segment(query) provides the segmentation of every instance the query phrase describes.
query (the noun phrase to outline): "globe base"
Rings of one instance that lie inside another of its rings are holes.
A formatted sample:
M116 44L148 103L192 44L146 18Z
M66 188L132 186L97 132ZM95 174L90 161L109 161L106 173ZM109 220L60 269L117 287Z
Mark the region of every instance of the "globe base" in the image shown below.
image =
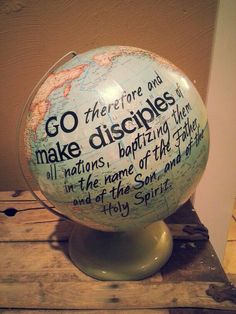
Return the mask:
M69 242L69 254L73 263L82 271L93 278L101 280L137 280L145 278L152 275L160 269L168 260L171 254L173 246L172 236L166 224L162 221L158 221L142 229L135 229L134 231L122 232L104 232L88 228L80 225L76 225L73 230Z

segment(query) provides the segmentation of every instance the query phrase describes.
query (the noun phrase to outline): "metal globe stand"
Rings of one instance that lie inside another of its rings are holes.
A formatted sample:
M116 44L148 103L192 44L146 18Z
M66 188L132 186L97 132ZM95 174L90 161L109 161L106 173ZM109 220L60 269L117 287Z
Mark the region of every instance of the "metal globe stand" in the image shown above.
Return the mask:
M171 254L173 245L172 236L166 224L162 220L151 224L147 227L125 232L105 232L96 230L77 224L73 230L69 242L69 254L72 261L81 271L94 278L101 280L137 280L145 278L152 275L160 269L168 260Z

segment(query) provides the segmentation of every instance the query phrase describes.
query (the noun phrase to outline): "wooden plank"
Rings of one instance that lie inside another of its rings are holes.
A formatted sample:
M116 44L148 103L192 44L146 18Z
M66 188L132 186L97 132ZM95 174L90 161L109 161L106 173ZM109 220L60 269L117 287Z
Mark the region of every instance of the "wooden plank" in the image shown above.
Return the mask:
M0 200L3 201L25 201L30 200L28 201L35 200L36 200L32 193L29 191L19 190L15 190L17 191L0 191ZM45 196L39 191L34 191L39 198L43 200L46 200Z
M5 200L5 201L0 202L0 221L1 225L0 232L0 242L9 241L62 241L67 240L73 227L73 222L65 220L55 215L48 210L38 201L26 200L15 200L14 202ZM193 234L189 234L183 231L184 224L168 223L170 229L175 239L182 239L192 241L205 239L200 233ZM191 226L196 226L196 224L188 224ZM10 209L16 212L9 212ZM51 205L48 201L47 205Z
M61 219L49 211L38 202L34 201L18 201L13 203L11 202L0 202L0 222L1 226L0 231L0 242L7 241L63 241L67 239L73 227L73 223L67 220ZM8 209L15 209L15 216L8 216Z
M22 284L29 283L40 280L49 282L52 281L59 281L63 282L70 281L77 281L82 282L87 281L91 281L92 279L81 272L74 266L69 258L67 243L62 242L58 243L39 242L33 243L28 243L23 242L19 243L0 243L0 250L1 254L0 265L0 282L5 283L18 282Z
M61 243L58 245L54 243L50 245L49 243L20 243L0 244L0 251L2 255L0 262L0 282L17 282L25 284L41 280L45 282L49 282L53 281L60 282L74 281L78 282L93 281L93 279L81 272L74 266L69 258L67 243ZM163 279L159 273L147 280L151 281L159 282Z
M52 217L51 220L43 220L32 216L28 221L27 219L23 220L21 216L20 222L14 223L2 223L0 230L0 242L19 241L64 241L68 240L69 236L74 225L73 222L61 219L61 220ZM190 241L202 240L204 238L199 234L189 235L182 230L185 225L179 224L175 224L169 225L171 231L174 239L180 239Z
M39 222L29 223L27 222L23 224L2 224L0 230L0 242L19 241L19 242L24 241L44 241L48 242L55 241L67 241L69 237L71 231L73 227L73 223L63 220L64 221L55 220L51 220L53 221Z
M164 279L162 280L171 282L188 280L189 281L217 281L221 282L227 281L227 277L213 248L209 241L174 241L174 245L172 254L168 263L162 268L161 272Z
M127 314L163 314L199 314L201 310L195 310L190 308L186 309L181 308L179 309L169 309L171 310L163 309L139 309L131 310L127 309L123 310L72 310L30 310L23 309L0 310L0 314ZM228 311L212 309L205 309L203 314L230 314L234 313L232 311Z
M17 201L13 203L11 201L8 201L4 202L0 202L0 222L7 223L22 223L26 222L49 221L58 219L58 217L52 213L45 207L39 202L35 201L23 201L21 202ZM11 213L13 212L8 213L9 209L13 209L15 212Z
M1 254L0 265L0 282L6 283L17 282L24 284L42 280L45 282L63 282L74 281L76 282L93 281L93 279L83 273L73 265L70 259L69 260L68 246L66 242L53 243L45 242L32 242L26 243L24 242L0 243L0 250ZM148 281L159 282L163 280L159 273L154 276L145 280L144 282Z
M8 310L1 310L0 308L0 313L3 314L126 314L124 313L131 314L154 314L152 313L159 314L169 314L169 311L164 309L151 309L131 310L125 309L125 311L123 310L25 310L27 309L22 310L16 309L18 310L12 310L14 309Z
M165 298L165 286L155 292L151 299L143 297L139 298L140 293L145 293L144 288L150 286L157 287L164 280L166 284L173 284L173 281L180 281L184 283L186 279L194 281L216 281L221 282L225 281L225 276L220 266L210 243L206 241L200 241L199 234L191 236L183 232L183 224L179 224L178 215L182 217L183 221L194 226L193 222L198 221L190 203L183 206L173 215L167 219L171 230L177 240L174 244L174 250L169 263L162 269L163 276L159 273L152 277L139 282L142 286L132 286L138 282L123 282L117 283L112 287L118 287L112 297L109 291L99 284L105 284L87 276L76 268L69 259L68 255L67 242L73 223L59 218L47 210L38 202L31 199L27 193L20 194L12 202L13 197L10 191L8 195L0 193L0 198L4 196L3 202L0 199L0 236L1 241L0 246L1 257L0 262L0 306L5 307L1 302L10 302L10 307L22 309L26 314L33 313L33 308L44 309L60 308L62 313L70 313L69 309L73 308L80 309L73 313L148 313L152 312L159 313L157 309L167 304L161 303L157 300ZM71 305L67 293L63 296L63 289L75 289L74 293L81 293L80 286L83 286L81 299L79 298ZM177 302L170 303L171 310L163 313L177 313L173 310L176 306L184 306L184 300L180 299L177 292ZM60 295L66 300L65 307L58 303L53 291L57 292L57 288ZM6 216L5 210L13 206L17 211L15 216ZM99 290L95 304L90 292L94 288ZM172 289L172 301L175 300L176 294L173 289L183 288L179 285ZM34 314L45 313L51 313L51 310L37 310ZM38 297L33 301L42 305L36 306L31 300L35 292ZM131 299L127 302L126 293L131 294ZM202 307L206 305L197 306L191 303L191 307ZM97 308L97 302L102 306ZM217 307L210 305L209 309ZM21 301L22 298L29 301ZM39 298L45 298L44 302ZM154 298L158 304L154 304ZM171 301L167 297L166 302ZM61 313L57 309L55 313ZM50 291L50 287L55 290ZM215 314L217 310L212 310Z
M21 242L19 243L0 243L0 250L1 254L0 265L0 307L24 308L75 309L93 309L150 308L175 307L184 306L216 308L217 304L213 305L212 301L207 305L204 300L209 297L199 291L188 292L199 282L191 282L191 286L178 284L173 287L171 282L166 282L167 286L160 286L162 278L159 274L141 281L135 282L118 282L106 283L92 279L81 272L74 266L68 258L67 243L55 243L60 245L55 247L46 242L30 243ZM199 273L199 268L193 263L189 267L183 263L182 267L196 269ZM191 273L191 269L185 273L185 278L192 279L186 275ZM200 283L200 287L206 287L208 283ZM194 303L194 299L198 299L198 303ZM209 269L205 269L205 273L208 273ZM173 258L180 260L176 256ZM224 306L229 306L225 302ZM187 299L183 300L182 296ZM179 288L181 292L177 292Z
M129 282L102 282L96 281L79 283L81 282L47 282L40 280L37 282L31 282L23 285L15 282L9 283L0 283L0 306L8 308L59 309L119 309L168 308L184 307L205 308L236 310L236 305L229 301L225 301L219 304L205 293L210 284L219 284L212 282L188 282L168 283L164 282L158 283L148 283L144 284L143 281Z

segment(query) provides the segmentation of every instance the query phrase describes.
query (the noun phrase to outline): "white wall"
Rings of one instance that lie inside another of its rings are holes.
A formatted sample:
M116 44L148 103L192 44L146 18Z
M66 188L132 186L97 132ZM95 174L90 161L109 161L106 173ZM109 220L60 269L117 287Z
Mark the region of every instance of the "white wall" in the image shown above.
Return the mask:
M211 241L220 259L223 259L224 252L227 236L229 222L232 212L234 199L236 195L236 93L236 0L221 0L219 4L218 14L210 75L208 88L207 105L210 128L210 132L211 140L209 161L204 176L197 189L194 200L194 205L202 221L209 229Z

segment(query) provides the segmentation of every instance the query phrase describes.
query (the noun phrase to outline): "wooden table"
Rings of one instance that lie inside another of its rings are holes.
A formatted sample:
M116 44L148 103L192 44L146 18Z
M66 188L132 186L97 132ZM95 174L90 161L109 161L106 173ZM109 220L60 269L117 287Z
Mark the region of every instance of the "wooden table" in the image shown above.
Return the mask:
M236 304L229 300L218 302L206 293L211 283L221 287L227 282L227 278L211 245L207 239L207 235L189 201L166 220L174 236L174 249L170 260L163 268L161 272L152 277L139 281L128 282L126 281L106 282L93 279L78 270L71 262L68 256L68 238L74 223L59 218L52 214L33 198L29 192L0 192L0 313L62 313L66 314L79 313L129 313L160 313L164 314L197 313L236 313ZM230 292L235 294L234 288L230 285Z

